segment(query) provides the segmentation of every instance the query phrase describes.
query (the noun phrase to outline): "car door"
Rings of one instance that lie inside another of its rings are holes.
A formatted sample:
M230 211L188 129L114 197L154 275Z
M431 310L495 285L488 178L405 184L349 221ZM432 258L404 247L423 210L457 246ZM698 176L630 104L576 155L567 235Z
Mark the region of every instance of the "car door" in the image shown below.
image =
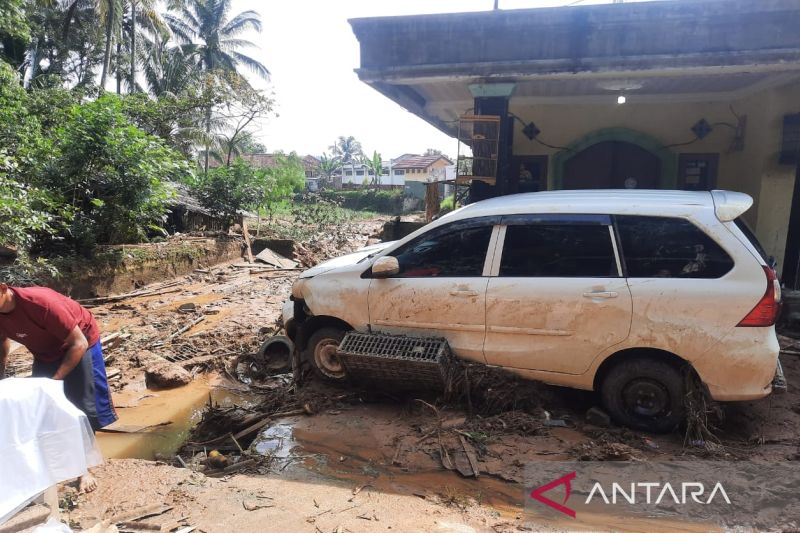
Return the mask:
M500 366L574 374L583 373L599 353L624 340L629 335L631 320L631 295L622 273L611 217L604 215L557 215L523 215L504 217L498 230L497 245L487 290L486 335L484 350L487 363Z
M401 271L394 277L370 280L369 311L371 330L379 332L428 336L440 336L447 339L454 353L467 359L484 363L483 344L485 333L485 314L486 290L491 259L486 259L498 217L484 217L453 223L430 230L387 254L398 259Z

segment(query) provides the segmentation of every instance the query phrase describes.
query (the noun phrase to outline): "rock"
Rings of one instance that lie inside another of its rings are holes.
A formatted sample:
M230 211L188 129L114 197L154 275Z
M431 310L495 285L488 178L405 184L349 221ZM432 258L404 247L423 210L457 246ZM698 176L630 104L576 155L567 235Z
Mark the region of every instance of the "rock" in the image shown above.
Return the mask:
M145 379L148 388L158 388L163 389L184 386L192 381L192 377L189 372L179 365L171 362L149 351L143 351L138 354L139 364L145 368Z
M586 422L589 424L600 427L609 427L611 424L610 416L603 410L597 407L592 407L587 411L586 416Z
M441 429L450 429L459 427L463 426L466 422L466 416L459 416L457 417L451 418L444 420L441 424Z

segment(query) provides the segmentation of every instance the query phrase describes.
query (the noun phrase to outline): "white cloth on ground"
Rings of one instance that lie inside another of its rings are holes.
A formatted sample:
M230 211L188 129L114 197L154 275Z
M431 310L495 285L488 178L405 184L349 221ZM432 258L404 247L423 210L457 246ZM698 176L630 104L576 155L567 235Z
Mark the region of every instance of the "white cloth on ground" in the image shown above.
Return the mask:
M44 378L10 378L0 381L0 525L11 518L16 512L49 487L61 482L84 475L88 469L101 463L102 459L87 417L65 397L62 382Z

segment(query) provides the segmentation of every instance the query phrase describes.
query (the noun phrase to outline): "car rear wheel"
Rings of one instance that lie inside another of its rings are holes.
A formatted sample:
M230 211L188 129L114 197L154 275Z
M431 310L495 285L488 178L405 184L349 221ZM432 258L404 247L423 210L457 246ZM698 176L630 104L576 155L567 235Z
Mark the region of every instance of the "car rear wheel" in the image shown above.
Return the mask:
M316 375L325 381L334 382L340 382L346 379L347 375L341 360L336 353L338 347L345 334L342 329L328 327L320 329L311 335L305 351L305 357L310 363Z
M682 422L685 416L684 399L684 379L680 370L668 362L647 358L622 361L609 370L600 386L601 397L604 405L611 416L617 423L636 429L660 433L672 431Z

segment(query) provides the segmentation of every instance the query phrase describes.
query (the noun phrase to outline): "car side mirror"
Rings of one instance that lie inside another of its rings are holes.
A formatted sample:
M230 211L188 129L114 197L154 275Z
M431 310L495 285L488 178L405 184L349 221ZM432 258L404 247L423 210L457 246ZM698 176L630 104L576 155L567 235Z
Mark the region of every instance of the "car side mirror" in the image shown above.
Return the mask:
M372 270L372 277L377 278L387 278L399 274L400 268L397 258L390 256L383 256L385 257L378 258L373 265Z

